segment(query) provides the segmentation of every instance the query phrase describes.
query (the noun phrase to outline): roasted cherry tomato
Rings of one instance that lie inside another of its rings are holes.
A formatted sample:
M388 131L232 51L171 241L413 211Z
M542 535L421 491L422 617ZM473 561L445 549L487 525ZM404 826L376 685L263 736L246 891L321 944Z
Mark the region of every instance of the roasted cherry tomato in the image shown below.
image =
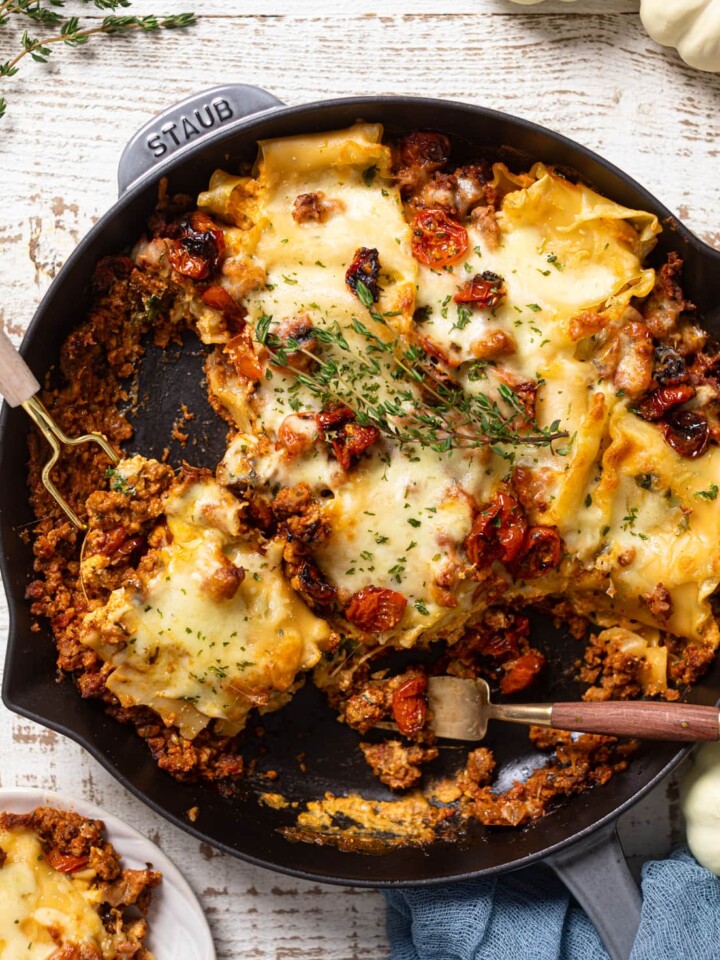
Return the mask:
M670 410L662 427L663 437L670 447L683 457L690 459L694 459L702 455L707 450L711 436L710 426L705 415L695 410Z
M400 148L400 158L403 166L425 166L429 164L441 166L449 159L451 151L451 144L449 138L439 133L419 131L407 135L403 138Z
M330 442L337 460L345 470L349 470L354 459L376 442L380 435L379 430L373 426L361 425L356 422L354 411L342 404L337 404L316 415L317 424L322 438Z
M368 425L364 426L354 422L350 422L344 425L342 429L332 441L332 445L336 458L345 471L349 470L354 458L358 456L378 440L380 433L378 429Z
M75 856L62 854L54 848L47 852L45 856L47 861L51 867L59 872L67 874L71 874L83 869L89 864L89 856Z
M124 526L118 526L107 531L102 532L93 544L94 553L103 555L108 558L108 565L113 568L139 561L141 550L146 546L146 539L141 536L129 536L128 532Z
M231 332L238 334L244 328L247 311L242 305L238 304L224 287L217 285L210 287L202 293L202 299L204 303L222 314Z
M533 579L558 566L562 552L562 541L555 527L545 526L533 526L527 531L519 558L512 568L512 572L515 579Z
M545 658L538 651L532 650L506 665L507 671L500 681L500 689L503 694L512 694L522 691L532 683L541 670L545 663Z
M465 283L454 296L454 301L458 303L474 303L481 307L493 308L499 305L507 294L503 278L491 271L486 271L481 274L477 274Z
M505 564L512 564L518 556L523 546L527 527L527 521L522 508L513 495L501 491L496 497L482 508L475 519L471 532L464 543L469 560L477 567L486 566L497 560Z
M412 252L416 259L430 267L439 268L456 263L463 258L469 246L468 234L462 225L445 213L441 208L420 210L412 220Z
M660 419L671 409L693 398L696 394L695 388L687 383L673 386L665 386L656 390L643 399L637 406L634 412L643 419L647 421L655 421Z
M330 434L334 431L339 429L343 425L354 419L355 415L352 409L345 404L337 402L338 403L329 403L321 412L316 414L317 425L323 437L326 438L326 434Z
M238 374L246 379L257 381L262 377L262 368L250 338L245 330L228 341L223 348L224 352L231 360Z
M216 228L212 220L204 213L196 210L181 226L181 236L177 239L167 240L169 262L177 272L193 280L204 279L218 266L225 248L223 231Z
M408 600L401 594L394 590L372 586L368 586L360 589L352 596L344 611L345 618L362 630L375 633L388 631L394 628L402 619Z
M373 302L377 302L380 294L379 283L379 277L380 267L378 249L361 247L356 252L353 260L346 272L345 281L348 287L357 294L358 282L362 283L370 293Z
M486 634L475 644L474 649L484 656L490 657L494 659L505 660L512 657L517 657L519 653L519 637L512 630Z
M417 676L404 681L395 692L392 699L392 711L394 719L401 733L409 738L418 734L425 724L427 713L427 694L428 684L426 676Z

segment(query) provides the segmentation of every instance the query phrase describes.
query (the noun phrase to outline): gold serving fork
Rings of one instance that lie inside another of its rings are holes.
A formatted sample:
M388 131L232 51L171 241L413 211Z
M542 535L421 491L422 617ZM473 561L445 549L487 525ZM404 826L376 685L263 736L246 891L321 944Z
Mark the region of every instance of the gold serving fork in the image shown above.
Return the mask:
M51 453L42 470L41 476L43 484L74 525L83 532L88 526L77 515L57 488L51 477L51 472L58 460L62 446L76 446L90 442L97 443L114 465L121 459L103 435L96 433L89 433L75 438L67 436L54 420L37 396L40 386L31 370L5 333L0 329L0 393L11 407L21 406L36 424L51 447Z

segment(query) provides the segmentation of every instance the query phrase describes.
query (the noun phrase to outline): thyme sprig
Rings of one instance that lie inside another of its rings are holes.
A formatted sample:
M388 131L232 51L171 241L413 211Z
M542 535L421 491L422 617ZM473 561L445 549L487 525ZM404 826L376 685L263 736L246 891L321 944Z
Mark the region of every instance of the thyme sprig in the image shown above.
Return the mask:
M267 349L271 364L284 369L292 376L290 407L300 410L299 390L304 386L321 405L340 402L351 409L360 425L373 426L400 445L424 445L439 453L489 446L502 457L508 457L503 445L550 446L555 440L569 436L556 421L544 429L532 420L517 393L501 382L497 388L498 399L481 392L470 392L444 370L421 346L391 333L385 316L378 311L369 292L360 281L356 293L375 323L381 325L383 336L355 316L346 329L335 322L307 331L302 340L291 337L282 339L271 331L272 316L263 315L256 325L255 339ZM468 372L472 381L474 368L483 366L478 360ZM299 355L312 362L301 366L297 362Z
M81 46L87 43L92 36L99 34L114 35L131 31L153 32L163 29L181 29L193 25L197 19L193 12L161 17L153 15L140 16L116 15L115 11L131 7L131 0L80 0L86 6L91 4L98 10L111 12L98 23L92 20L83 22L76 16L67 16L64 12L65 0L0 0L0 28L25 20L29 20L40 26L52 29L52 33L38 37L32 35L24 28L19 42L20 48L15 56L0 64L0 78L14 77L18 72L20 63L26 56L39 63L45 63L52 54L54 45ZM0 118L5 114L7 107L6 97L0 97Z

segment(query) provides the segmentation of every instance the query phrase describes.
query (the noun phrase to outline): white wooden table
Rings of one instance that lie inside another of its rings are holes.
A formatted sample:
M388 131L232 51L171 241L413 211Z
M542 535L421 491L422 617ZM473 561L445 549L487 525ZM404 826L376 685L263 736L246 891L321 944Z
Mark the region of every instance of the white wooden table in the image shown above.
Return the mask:
M231 81L258 83L290 103L354 94L398 93L435 95L489 105L548 125L592 147L642 182L708 242L720 247L719 211L720 77L689 70L673 52L656 47L643 32L634 0L583 0L522 8L501 0L291 0L135 0L131 13L169 13L194 8L203 21L191 31L158 37L102 38L84 50L59 50L47 68L25 63L16 80L0 81L9 98L9 113L0 125L0 323L18 343L40 297L80 238L114 199L117 160L127 138L159 109L200 89ZM321 960L375 960L387 954L381 895L296 881L231 860L203 846L145 809L75 744L10 714L0 706L0 785L45 787L87 798L119 814L157 841L183 870L207 909L221 959L314 958ZM634 862L665 850L678 835L676 787L666 784L625 819L621 830ZM8 612L0 602L0 647L4 642ZM12 52L0 29L0 63Z

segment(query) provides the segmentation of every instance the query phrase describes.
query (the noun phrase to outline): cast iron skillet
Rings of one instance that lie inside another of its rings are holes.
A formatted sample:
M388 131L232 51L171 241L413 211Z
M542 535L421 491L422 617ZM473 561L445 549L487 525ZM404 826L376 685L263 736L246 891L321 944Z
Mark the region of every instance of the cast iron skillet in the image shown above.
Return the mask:
M100 703L81 700L71 682L55 683L55 651L47 626L33 634L25 589L32 572L31 550L18 533L32 518L26 487L26 417L5 407L0 418L0 560L11 616L3 697L8 708L77 740L138 798L197 838L242 859L291 874L327 882L371 886L419 884L478 876L524 867L544 858L564 879L594 919L614 958L627 956L638 923L640 898L617 844L613 821L680 762L687 750L656 742L640 749L627 770L606 784L564 803L540 821L522 830L481 829L460 844L436 843L424 849L397 849L379 856L286 842L276 828L293 822L293 813L258 805L255 793L271 788L299 801L354 790L377 799L390 796L371 776L356 746L358 735L336 722L312 687L301 691L288 709L266 718L268 758L261 762L281 772L277 787L260 780L244 784L241 795L226 799L210 786L177 783L157 768L140 738L105 715ZM638 184L582 146L534 124L476 106L422 98L378 97L345 99L288 108L270 94L250 86L229 86L209 91L178 105L146 126L127 147L119 164L120 199L79 245L47 293L26 334L21 351L37 375L42 375L57 357L61 342L84 314L95 261L135 242L156 200L158 177L168 175L172 192L199 193L217 165L231 169L255 156L257 139L344 127L360 119L383 122L390 133L421 129L440 130L450 135L467 158L500 154L521 164L537 159L573 168L608 196L629 206L654 211L666 225L656 256L675 249L685 258L685 289L716 333L720 333L720 253L703 244ZM157 456L168 441L169 429L183 401L199 413L187 451L171 446L173 458L214 464L222 451L225 427L209 409L199 382L202 350L190 341L174 366L152 349L141 367L141 385L151 400L136 420L131 450ZM536 699L576 699L579 691L564 670L579 654L578 643L541 621L535 633L550 659L545 688L534 692ZM487 740L497 756L504 785L527 774L538 761L523 730L498 725ZM714 704L720 695L720 664L716 664L688 698L695 703ZM307 753L307 773L300 772L296 756ZM444 764L450 767L458 752L444 751ZM190 824L185 812L197 805L198 819Z

